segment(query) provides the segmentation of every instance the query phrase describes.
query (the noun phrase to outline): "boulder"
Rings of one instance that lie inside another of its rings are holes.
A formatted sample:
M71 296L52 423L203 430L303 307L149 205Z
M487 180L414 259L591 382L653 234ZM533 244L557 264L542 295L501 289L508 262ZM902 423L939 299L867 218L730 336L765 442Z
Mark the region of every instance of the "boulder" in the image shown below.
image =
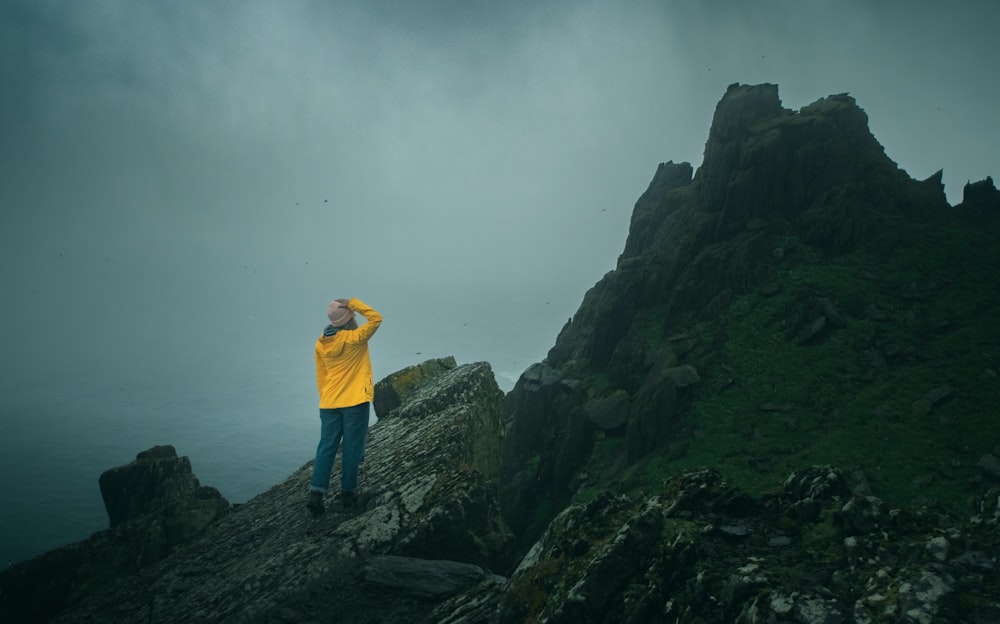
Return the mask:
M607 397L596 398L588 401L583 407L584 412L589 422L595 428L602 431L615 431L624 428L628 421L629 413L629 399L622 391Z
M501 583L504 579L488 573L481 567L466 563L444 560L431 560L397 556L377 556L369 559L363 568L363 580L367 584L396 591L428 600L442 600L469 589L487 579L495 579Z
M701 380L695 367L689 364L668 368L662 372L673 384L678 389L683 389L692 386Z
M227 509L228 503L215 488L202 486L192 472L190 461L187 457L178 457L173 446L163 445L138 453L134 462L107 470L99 477L99 484L111 527L147 514L161 514L172 519L172 523L180 530L177 541L182 541L198 532L198 524L202 528L215 517Z
M380 418L388 418L394 416L397 409L402 405L403 399L425 382L456 368L457 364L453 356L428 360L393 373L385 377L375 384L373 405L376 415Z

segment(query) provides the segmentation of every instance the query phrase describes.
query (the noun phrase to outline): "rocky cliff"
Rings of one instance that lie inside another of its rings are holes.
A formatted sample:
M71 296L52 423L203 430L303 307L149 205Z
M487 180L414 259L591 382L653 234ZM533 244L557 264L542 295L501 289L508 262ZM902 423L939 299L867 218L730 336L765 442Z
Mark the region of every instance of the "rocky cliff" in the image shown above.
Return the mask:
M580 489L622 473L626 467L652 461L696 464L740 456L772 484L808 460L777 462L766 440L785 439L779 429L813 430L811 439L788 440L778 453L784 458L813 443L818 430L875 414L894 425L909 419L910 405L925 395L961 388L973 413L953 416L964 430L953 446L971 445L981 456L992 452L1000 438L979 436L982 427L997 431L986 416L998 395L989 364L999 336L988 320L1000 314L996 288L998 193L990 179L966 186L966 201L953 208L946 203L940 172L919 182L893 164L869 130L865 113L849 95L828 96L795 112L781 107L776 85L731 85L716 109L701 168L694 175L689 164L662 163L634 209L628 237L616 268L597 281L544 360L527 370L506 399L509 429L504 448L503 508L523 550L531 545L552 518ZM855 457L830 450L816 455L854 463ZM864 438L873 430L845 427Z
M364 505L351 511L331 502L323 515L313 516L305 507L311 462L266 492L206 523L167 544L160 536L177 534L165 520L178 516L163 505L149 504L148 492L183 489L161 475L184 472L184 483L195 483L188 461L161 449L142 455L135 464L108 471L102 481L132 486L111 488L119 495L107 506L114 526L87 541L60 549L0 573L0 620L7 622L297 622L320 621L393 622L418 621L434 604L470 586L496 577L488 570L508 568L510 536L500 516L496 495L502 439L502 397L488 363L459 366L449 357L405 369L379 382L379 397L392 403L376 406L384 416L371 429L361 475ZM143 539L120 544L122 536L153 525ZM142 557L151 544L163 544L156 557Z
M0 573L0 617L4 621L110 622L426 622L462 624L523 622L820 623L989 623L1000 621L1000 433L995 422L1000 393L994 359L1000 357L999 194L991 179L967 184L961 205L948 206L939 174L916 181L892 162L870 132L864 111L847 95L828 96L796 112L782 108L775 85L732 85L718 104L699 171L684 163L662 163L637 203L619 264L588 292L543 362L530 366L505 398L486 363L457 366L453 359L430 361L393 374L375 387L379 424L372 428L362 474L364 505L354 511L332 506L317 519L303 509L310 465L244 505L231 509L201 486L174 454L155 451L105 476L111 530ZM139 538L111 549L128 532Z
M770 622L988 622L999 618L994 589L998 550L994 532L1000 441L995 415L1000 393L994 362L1000 348L997 228L1000 223L1000 195L990 178L966 185L962 204L947 205L939 172L920 182L891 161L869 130L865 113L849 95L829 96L794 112L781 107L776 85L732 85L717 106L702 165L663 163L634 207L628 238L615 269L596 282L544 360L528 369L508 395L501 498L505 517L517 539L516 552L528 554L502 592L485 592L476 601L501 615L449 617L464 610L439 611L440 621ZM787 487L824 473L839 484L835 496L803 501ZM844 521L861 507L881 519L875 524ZM707 502L679 512L690 525L675 524L678 498ZM812 467L827 462L843 467L846 473ZM944 541L948 552L920 559ZM749 518L777 523L754 527L741 519ZM952 560L980 562L975 572ZM762 550L742 550L757 539Z

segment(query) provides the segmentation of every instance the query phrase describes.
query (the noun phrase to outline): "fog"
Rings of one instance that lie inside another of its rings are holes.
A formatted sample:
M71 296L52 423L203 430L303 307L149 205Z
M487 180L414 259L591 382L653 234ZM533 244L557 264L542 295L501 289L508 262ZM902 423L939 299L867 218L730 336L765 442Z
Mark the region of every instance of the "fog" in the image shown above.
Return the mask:
M590 286L613 267L625 241L632 206L662 160L700 162L714 107L729 83L777 82L784 105L796 109L828 94L850 92L869 115L873 131L891 158L917 179L943 168L948 198L957 204L963 183L999 173L995 30L1000 11L997 2L932 3L839 1L483 2L79 2L2 0L0 8L0 253L3 388L9 393L35 383L56 385L88 372L161 372L163 366L229 368L234 360L259 363L251 374L265 380L274 366L300 366L308 386L312 342L325 323L324 307L331 297L359 296L387 317L375 354L379 375L431 356L456 355L461 361L488 360L509 378L543 356Z
M777 83L785 107L797 109L829 94L850 92L869 115L872 130L891 158L916 179L943 169L948 201L958 203L964 183L1000 173L996 27L1000 3L831 0L589 2L380 1L124 1L0 0L0 480L0 564L20 560L107 526L95 478L153 444L175 444L204 483L218 487L231 502L244 501L284 478L309 459L318 434L312 350L330 298L359 296L386 317L371 346L376 377L434 356L491 363L503 390L546 353L588 289L613 267L624 245L632 208L661 161L700 163L715 106L730 83Z

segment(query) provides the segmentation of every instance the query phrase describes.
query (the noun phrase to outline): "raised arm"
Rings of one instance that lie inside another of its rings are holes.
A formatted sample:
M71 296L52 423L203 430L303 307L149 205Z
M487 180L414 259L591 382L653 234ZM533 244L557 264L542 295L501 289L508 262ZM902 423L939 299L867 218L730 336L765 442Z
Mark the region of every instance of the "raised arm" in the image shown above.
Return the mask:
M366 319L366 323L357 329L352 331L351 342L367 342L374 334L378 329L382 322L383 318L381 314L359 299L355 298L351 298L346 306L351 310L358 313Z

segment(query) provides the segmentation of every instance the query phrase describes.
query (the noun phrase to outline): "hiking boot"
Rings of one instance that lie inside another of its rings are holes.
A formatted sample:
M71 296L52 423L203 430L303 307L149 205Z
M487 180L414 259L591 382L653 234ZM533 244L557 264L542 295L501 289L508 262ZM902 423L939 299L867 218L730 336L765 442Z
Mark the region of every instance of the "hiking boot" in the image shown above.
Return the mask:
M379 492L371 491L360 491L357 495L357 506L361 508L366 508L371 501L379 496Z
M341 491L340 496L340 500L344 508L352 508L356 506L358 501L358 496L357 492L353 491Z
M312 512L318 514L324 512L323 495L320 491L310 491L307 502L307 508Z

